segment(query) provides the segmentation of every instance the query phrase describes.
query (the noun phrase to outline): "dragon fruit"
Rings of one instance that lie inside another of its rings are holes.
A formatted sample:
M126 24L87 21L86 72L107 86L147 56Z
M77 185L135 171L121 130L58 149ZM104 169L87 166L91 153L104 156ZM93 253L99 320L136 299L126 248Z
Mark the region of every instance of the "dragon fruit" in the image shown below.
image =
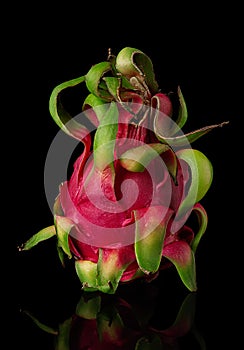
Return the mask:
M202 236L206 230L208 222L207 212L200 202L211 186L213 174L213 167L209 159L200 151L191 147L193 142L215 128L223 125L228 122L206 126L185 134L181 130L188 118L187 106L180 87L176 90L177 103L171 98L172 94L161 93L155 77L152 61L146 54L135 48L125 47L115 56L110 51L106 60L93 65L85 75L63 83L54 88L50 97L50 114L61 130L82 144L82 151L73 164L73 171L69 178L64 180L60 185L58 194L53 204L54 224L38 232L22 245L21 250L28 250L40 242L55 236L57 241L57 249L61 262L65 267L65 258L73 259L76 272L84 291L99 291L105 293L114 294L120 284L143 278L149 281L157 277L161 270L174 266L181 280L188 290L197 291L195 253ZM88 92L82 103L81 112L82 122L71 116L62 103L62 94L68 89L76 87L84 82ZM198 228L193 229L190 224L190 215L197 216Z

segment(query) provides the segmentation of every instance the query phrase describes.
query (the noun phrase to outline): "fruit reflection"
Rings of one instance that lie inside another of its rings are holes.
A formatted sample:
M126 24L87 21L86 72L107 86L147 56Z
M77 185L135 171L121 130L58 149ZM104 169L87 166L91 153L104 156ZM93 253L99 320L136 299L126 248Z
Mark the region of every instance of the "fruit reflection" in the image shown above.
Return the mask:
M82 293L81 297L76 306L74 314L63 322L55 329L43 324L30 313L25 311L42 330L53 334L54 338L54 350L113 350L117 349L130 350L173 350L192 349L190 348L205 350L205 343L203 338L195 326L194 322L196 303L196 292L191 292L183 297L177 312L173 314L169 312L172 299L158 294L159 290L151 284L144 285L140 290L136 289L132 292L127 293L126 291L112 296L97 292ZM158 301L163 299L164 301L159 303ZM176 308L172 307L172 312Z

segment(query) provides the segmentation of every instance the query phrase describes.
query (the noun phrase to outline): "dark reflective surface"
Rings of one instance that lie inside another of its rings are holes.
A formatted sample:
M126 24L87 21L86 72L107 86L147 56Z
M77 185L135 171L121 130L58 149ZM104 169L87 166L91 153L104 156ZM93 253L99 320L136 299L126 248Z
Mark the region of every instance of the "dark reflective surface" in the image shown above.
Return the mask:
M199 328L196 319L198 296L196 292L190 293L178 286L179 290L172 292L170 287L161 287L160 280L149 283L138 281L132 284L122 285L114 296L94 292L90 293L78 292L78 290L71 296L72 290L64 292L66 288L61 291L56 290L57 296L53 297L54 290L41 291L38 286L38 293L26 299L27 295L23 296L23 304L19 311L18 320L20 333L18 336L23 348L70 350L137 349L137 350L150 349L154 350L161 349L206 349L206 344L203 332Z
M198 291L190 294L183 285L174 269L162 270L158 278L148 283L139 280L129 284L120 285L115 295L107 295L82 292L71 261L68 261L65 269L61 266L57 256L55 242L38 246L33 251L17 253L16 289L16 314L15 321L16 329L14 336L20 349L72 350L115 349L155 349L175 349L180 350L217 349L222 346L232 349L234 344L238 344L242 334L237 331L241 323L235 318L241 303L237 293L226 283L225 272L220 269L220 264L212 258L210 249L206 258L207 237L197 256L197 269ZM99 341L99 335L104 333L103 340Z

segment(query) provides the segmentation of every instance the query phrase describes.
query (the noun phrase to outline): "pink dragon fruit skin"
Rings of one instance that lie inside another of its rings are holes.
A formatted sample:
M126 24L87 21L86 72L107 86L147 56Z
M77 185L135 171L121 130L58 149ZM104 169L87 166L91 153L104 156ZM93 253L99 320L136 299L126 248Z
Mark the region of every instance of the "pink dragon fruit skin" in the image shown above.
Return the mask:
M161 93L155 78L152 63L149 57L139 50L125 46L116 56L110 55L107 60L92 66L86 75L61 84L54 89L50 98L50 113L57 125L66 133L83 143L84 149L81 155L75 161L71 178L60 184L59 193L54 204L54 225L40 231L22 246L21 250L28 250L41 241L56 235L58 253L62 263L65 264L65 254L69 259L74 259L75 269L85 291L99 291L111 294L115 293L119 283L132 281L138 278L152 279L157 276L160 270L171 266L175 267L184 285L191 291L197 290L195 259L196 248L207 226L207 214L200 202L207 192L212 182L212 164L203 153L188 146L194 141L211 130L224 124L217 124L201 128L185 135L180 131L188 118L186 105L180 87L177 91L179 100L178 115L173 121L175 115L169 95ZM62 105L60 92L84 82L89 92L83 103L82 112L94 126L95 133L90 133L87 127L74 121ZM199 229L195 233L186 222L191 213L197 214ZM167 125L167 120L172 120L171 124Z
M98 228L95 237L96 244L98 241L97 236L102 226L107 227L124 227L124 223L130 223L135 222L134 212L142 213L151 207L152 195L152 180L150 175L147 171L139 172L132 172L125 169L117 162L115 166L116 179L114 185L116 200L120 198L120 194L121 184L125 183L125 180L132 179L134 182L128 184L128 188L124 187L123 195L129 203L134 204L125 211L117 213L115 212L105 212L95 205L99 204L100 198L96 198L95 204L90 201L83 189L83 184L89 175L89 171L83 173L83 168L79 165L82 161L82 155L77 161L74 167L74 171L69 181L61 186L60 191L60 201L64 216L69 218L75 222L76 210L74 210L74 206L87 220L91 220ZM113 253L116 257L116 265L112 266L114 269L123 270L120 281L128 281L142 275L142 269L137 262L134 244L124 245L119 241L115 250L107 247L102 248L103 259L110 256ZM182 177L182 170L179 166L177 177L177 186L168 174L164 175L168 179L163 181L164 184L170 181L171 186L174 186L174 191L169 208L166 205L168 201L164 202L164 185L161 189L158 185L162 182L161 177L155 185L158 186L156 200L154 197L154 205L163 209L158 212L167 212L165 220L170 218L179 206L185 184L184 180L189 178L189 175ZM72 253L77 259L77 267L85 261L91 261L97 265L101 250L95 245L84 243L84 238L79 238L79 233L73 231L77 229L76 225L69 236L69 246ZM170 232L170 222L168 222L167 229L164 240L164 249L166 249L168 243L181 240L189 245L195 236L189 227L184 226L177 232L173 236ZM99 172L91 178L90 182L95 192L97 191L95 181L99 186L101 181ZM133 194L133 187L136 183L138 190L138 195L135 202L132 202L130 194ZM103 178L102 186L109 188L111 179ZM81 178L77 173L78 171L84 175ZM67 200L67 190L71 200ZM83 229L81 221L78 229ZM91 240L92 232L89 232L89 239ZM110 200L114 200L111 193ZM86 232L90 229L86 225ZM184 169L188 174L188 168ZM133 232L129 233L133 238ZM114 259L110 263L114 265ZM101 202L104 197L101 195ZM90 172L93 167L89 167ZM103 242L99 242L100 247ZM151 135L145 135L149 138ZM155 165L155 171L158 169ZM104 234L102 237L104 241ZM110 265L109 259L108 264Z

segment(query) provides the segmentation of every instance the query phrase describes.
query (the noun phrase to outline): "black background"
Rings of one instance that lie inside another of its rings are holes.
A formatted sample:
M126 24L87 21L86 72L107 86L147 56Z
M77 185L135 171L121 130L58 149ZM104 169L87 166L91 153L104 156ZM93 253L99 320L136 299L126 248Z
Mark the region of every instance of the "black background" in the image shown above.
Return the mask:
M70 6L52 11L41 8L31 9L28 16L23 8L9 40L11 48L11 71L15 74L10 83L10 120L7 125L11 130L13 146L8 154L10 176L6 175L6 181L10 180L11 198L11 207L8 206L9 220L8 233L13 239L15 263L10 270L12 299L16 301L15 336L9 338L10 343L19 342L19 348L52 349L51 337L43 333L18 311L23 308L31 309L42 321L52 324L70 317L80 294L80 287L72 267L62 268L56 255L55 242L51 240L36 247L31 251L19 253L16 247L39 230L53 223L52 215L45 197L43 175L45 160L50 144L59 130L49 114L48 103L53 88L58 84L85 74L91 65L107 59L108 47L116 54L125 46L138 48L148 55L152 60L156 77L162 92L174 91L180 85L187 104L189 117L186 126L186 132L206 125L229 121L229 125L213 130L192 145L206 154L213 164L214 176L212 185L202 202L209 215L209 226L199 246L196 258L198 287L197 323L206 340L207 349L215 349L222 344L238 344L241 338L237 330L241 303L242 264L241 251L242 219L240 209L242 185L240 134L243 123L243 89L242 85L243 67L241 27L238 7L212 9L206 5L187 9L175 4L168 9L163 2L159 7L151 3L150 11L140 4L132 11L128 5L118 5L117 9L104 7L101 11L81 5L77 8ZM174 301L185 291L174 272L166 272L156 283L160 288L163 300L165 282L166 295L171 294ZM75 113L79 113L79 103L70 101Z

